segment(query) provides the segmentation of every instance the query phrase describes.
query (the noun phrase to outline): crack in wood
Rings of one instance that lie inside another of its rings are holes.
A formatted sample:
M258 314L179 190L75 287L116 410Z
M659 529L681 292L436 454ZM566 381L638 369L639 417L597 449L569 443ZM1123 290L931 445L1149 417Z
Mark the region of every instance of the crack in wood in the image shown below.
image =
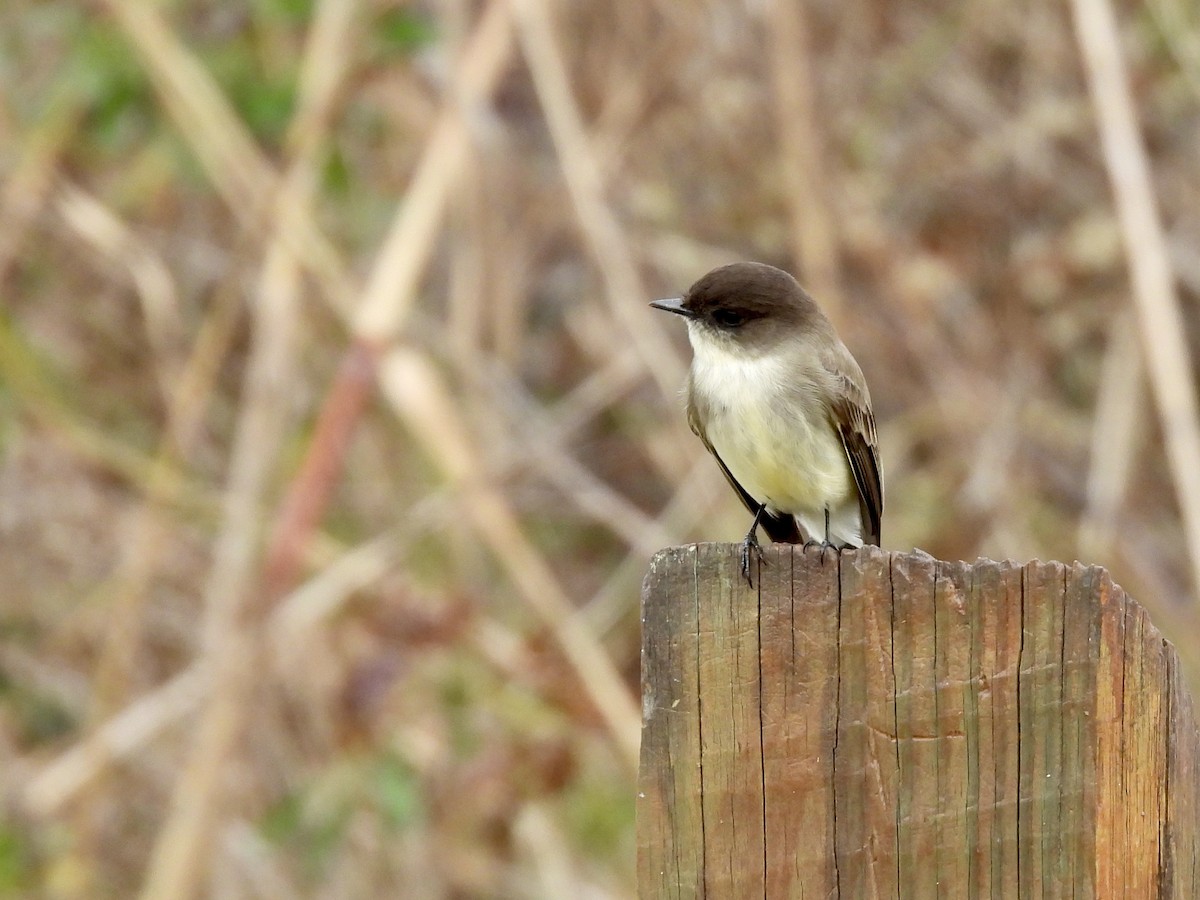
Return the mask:
M887 553L874 548L837 554L772 545L753 593L738 579L736 545L701 545L664 551L653 564L643 597L645 718L638 804L639 895L643 898L713 896L916 898L932 897L1117 896L1196 898L1199 740L1192 701L1184 689L1176 655L1139 607L1099 569L1048 563L939 564L920 554Z

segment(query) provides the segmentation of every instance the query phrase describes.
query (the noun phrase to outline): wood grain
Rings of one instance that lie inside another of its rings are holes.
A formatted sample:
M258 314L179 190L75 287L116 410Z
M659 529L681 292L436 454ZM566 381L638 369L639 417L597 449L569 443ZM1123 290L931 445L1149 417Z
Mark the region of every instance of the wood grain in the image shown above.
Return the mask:
M737 545L703 544L664 550L653 559L643 594L643 737L638 802L638 873L640 897L898 898L1143 897L1195 898L1200 887L1197 834L1200 787L1196 720L1174 651L1136 604L1100 568L1037 562L940 562L926 555L777 546L766 547L752 589L739 574Z

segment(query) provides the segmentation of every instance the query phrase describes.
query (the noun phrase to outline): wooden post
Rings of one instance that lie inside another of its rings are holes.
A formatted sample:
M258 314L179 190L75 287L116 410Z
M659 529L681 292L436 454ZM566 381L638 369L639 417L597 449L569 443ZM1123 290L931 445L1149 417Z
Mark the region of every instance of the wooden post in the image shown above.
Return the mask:
M639 898L937 898L1116 897L1191 900L1200 896L1196 719L1174 649L1102 568L1054 563L946 563L921 554L767 546L752 590L738 572L738 545L704 544L664 550L655 556L643 590L643 733L638 801Z

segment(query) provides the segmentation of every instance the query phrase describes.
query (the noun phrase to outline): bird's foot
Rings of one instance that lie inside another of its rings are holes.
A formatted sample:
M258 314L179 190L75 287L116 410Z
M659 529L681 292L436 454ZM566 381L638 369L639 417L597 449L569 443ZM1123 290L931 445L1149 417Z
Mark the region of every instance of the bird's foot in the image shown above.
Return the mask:
M740 565L742 575L752 589L754 585L751 575L751 555L755 557L760 566L762 562L762 551L753 528L746 536L741 546Z
M756 511L750 527L742 544L741 553L741 572L750 587L754 587L750 572L750 559L752 552L756 557L761 568L762 562L762 551L757 539L757 529L766 509L765 504L760 504Z
M829 548L836 550L841 549L840 545L834 542L827 540L821 540L810 538L804 542L803 547L806 550L813 548L817 548L823 550Z

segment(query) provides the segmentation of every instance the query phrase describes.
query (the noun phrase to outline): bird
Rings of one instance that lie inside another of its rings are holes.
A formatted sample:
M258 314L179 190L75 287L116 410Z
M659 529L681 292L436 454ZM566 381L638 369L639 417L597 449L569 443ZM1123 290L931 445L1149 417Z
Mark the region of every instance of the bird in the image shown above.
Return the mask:
M791 274L762 262L739 262L713 269L694 283L682 297L652 301L651 307L684 317L693 354L685 389L687 420L753 518L741 548L741 572L751 585L750 554L762 558L757 532L760 525L773 542L831 545L840 549L880 543L884 492L875 421L866 381L859 366L820 307Z

